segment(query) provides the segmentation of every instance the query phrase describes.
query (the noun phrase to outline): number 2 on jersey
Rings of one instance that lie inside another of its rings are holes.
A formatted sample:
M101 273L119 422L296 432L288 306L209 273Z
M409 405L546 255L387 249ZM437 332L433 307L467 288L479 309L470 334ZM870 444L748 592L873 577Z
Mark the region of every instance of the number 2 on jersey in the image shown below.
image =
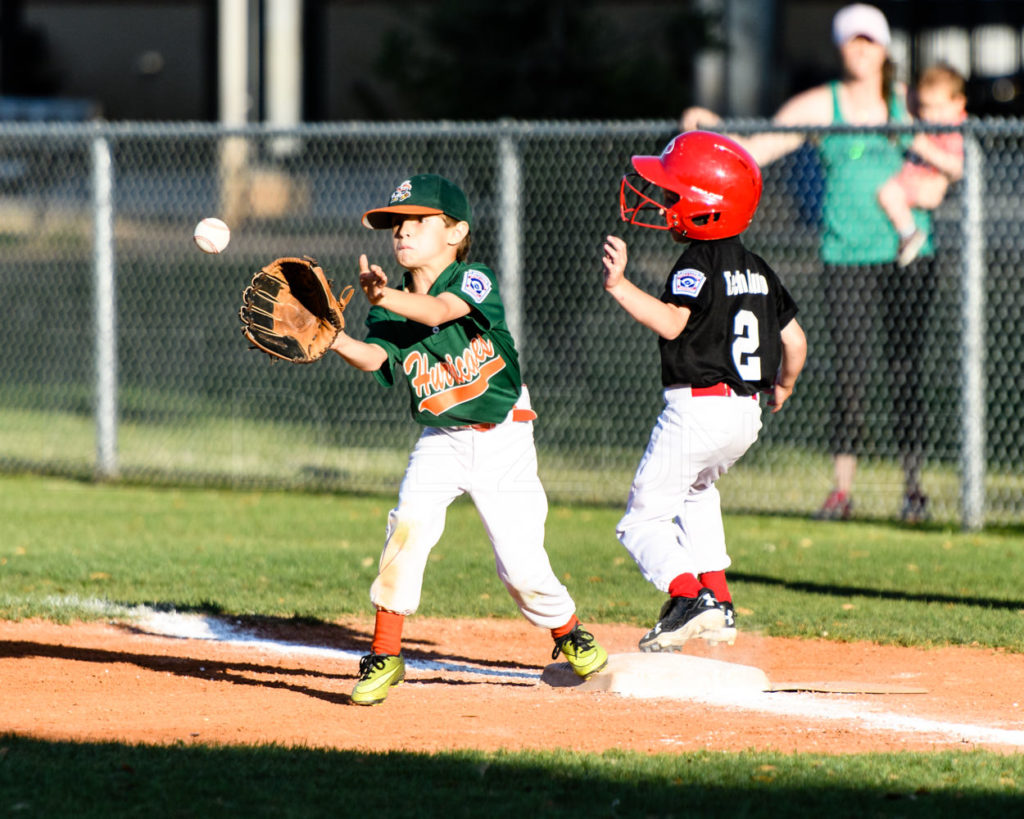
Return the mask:
M748 310L739 310L735 315L733 323L734 340L732 346L732 357L738 374L745 381L759 381L761 377L761 358L755 354L759 348L759 327L757 318L754 313Z

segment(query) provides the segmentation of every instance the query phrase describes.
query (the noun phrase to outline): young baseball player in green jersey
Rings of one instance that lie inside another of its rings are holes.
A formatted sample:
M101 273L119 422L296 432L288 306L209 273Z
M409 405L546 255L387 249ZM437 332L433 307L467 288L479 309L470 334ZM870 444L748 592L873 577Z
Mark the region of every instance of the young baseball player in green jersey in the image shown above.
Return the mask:
M364 342L340 332L332 347L350 365L373 374L384 387L393 385L399 373L408 381L413 419L425 427L414 448L400 488L397 507L390 512L384 548L369 596L377 611L371 652L362 658L351 702L369 706L383 701L391 687L403 681L405 670L400 641L405 617L418 609L425 566L430 552L442 535L447 507L464 492L472 497L492 544L499 577L529 623L550 630L555 642L553 660L561 651L579 677L587 678L607 665L607 653L579 623L572 598L552 570L543 542L548 499L538 477L529 394L521 381L517 350L505 319L496 276L484 265L467 262L472 216L464 191L442 176L422 173L399 184L386 206L366 212L362 221L367 228L391 231L394 256L406 274L394 287L381 267L360 256L360 286L371 305Z

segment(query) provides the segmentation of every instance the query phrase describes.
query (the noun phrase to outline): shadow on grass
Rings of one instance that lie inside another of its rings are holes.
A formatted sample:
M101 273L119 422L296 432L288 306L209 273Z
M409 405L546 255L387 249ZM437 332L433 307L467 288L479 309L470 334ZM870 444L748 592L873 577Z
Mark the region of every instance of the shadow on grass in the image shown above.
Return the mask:
M726 804L730 816L781 818L813 815L929 817L1004 817L1017 814L1021 803L1017 791L1000 783L1000 777L1021 778L1024 762L984 752L827 757L758 752L647 755L616 751L595 755L555 752L534 753L453 751L428 754L374 753L275 746L132 746L115 743L49 742L11 734L0 736L0 811L6 815L98 817L138 816L363 817L367 815L434 817L619 817L719 815Z
M913 593L897 590L887 590L870 587L844 586L817 583L806 581L789 581L770 576L740 572L729 572L730 582L738 581L783 588L788 590L828 596L860 596L868 598L912 602L949 604L1016 612L1024 609L1024 601L1018 601L981 597L968 597L931 593Z
M960 518L935 519L918 522L906 522L893 515L857 513L848 521L821 521L813 519L813 512L789 510L777 510L738 506L722 508L726 517L740 517L784 519L803 522L812 527L841 527L848 524L853 525L861 524L881 527L895 531L933 533L963 532ZM986 525L982 531L987 535L1010 537L1024 537L1024 524L1009 522L1002 522Z

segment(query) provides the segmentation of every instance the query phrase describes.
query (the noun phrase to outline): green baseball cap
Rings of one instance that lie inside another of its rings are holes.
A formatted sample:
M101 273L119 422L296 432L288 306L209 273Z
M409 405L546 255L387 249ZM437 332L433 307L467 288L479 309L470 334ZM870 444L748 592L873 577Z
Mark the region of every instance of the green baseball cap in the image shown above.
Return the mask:
M363 215L361 224L372 229L390 229L392 223L391 214L425 215L430 214L446 214L451 217L471 224L471 209L467 198L463 191L448 179L435 174L420 174L403 181L391 194L388 206L370 210Z

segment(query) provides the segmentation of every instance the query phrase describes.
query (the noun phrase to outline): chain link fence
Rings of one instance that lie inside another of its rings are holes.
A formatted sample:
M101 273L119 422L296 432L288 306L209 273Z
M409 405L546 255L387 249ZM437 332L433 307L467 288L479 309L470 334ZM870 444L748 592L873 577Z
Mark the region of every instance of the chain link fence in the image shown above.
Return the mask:
M241 291L255 270L277 255L314 255L337 287L356 281L360 252L393 271L389 236L360 226L363 211L384 203L397 183L419 171L447 174L467 191L475 211L473 257L497 272L539 418L535 428L543 478L552 499L622 504L661 403L656 340L602 293L600 260L603 237L613 231L630 242L630 277L657 294L679 252L664 232L627 227L618 220L618 184L632 154L658 152L674 131L670 122L342 123L282 131L157 124L7 125L0 128L0 275L6 296L0 365L0 469L138 481L339 491L395 491L419 428L409 419L404 385L387 391L334 355L312 366L292 366L249 350L237 317ZM881 285L871 299L896 301L896 317L870 328L856 377L863 380L867 437L856 480L857 516L897 518L904 485L895 429L910 425L924 446L923 480L933 520L970 526L1020 523L1024 517L1022 400L1024 347L1018 324L1024 299L1022 215L1024 204L1024 128L1016 121L966 123L967 173L933 214L936 254L929 280L912 300L898 281ZM827 280L819 256L822 181L815 151L809 146L765 168L765 196L745 241L776 268L799 303L811 352L797 392L782 414L766 416L761 439L720 485L726 510L806 515L816 509L833 484L830 442L838 355L828 306L862 283ZM912 323L924 403L898 412L892 396L902 388L886 352L893 324ZM221 256L205 256L191 244L192 226L212 214L233 226L232 243ZM359 338L367 304L357 295L346 316ZM729 123L739 130L769 127L763 123Z

